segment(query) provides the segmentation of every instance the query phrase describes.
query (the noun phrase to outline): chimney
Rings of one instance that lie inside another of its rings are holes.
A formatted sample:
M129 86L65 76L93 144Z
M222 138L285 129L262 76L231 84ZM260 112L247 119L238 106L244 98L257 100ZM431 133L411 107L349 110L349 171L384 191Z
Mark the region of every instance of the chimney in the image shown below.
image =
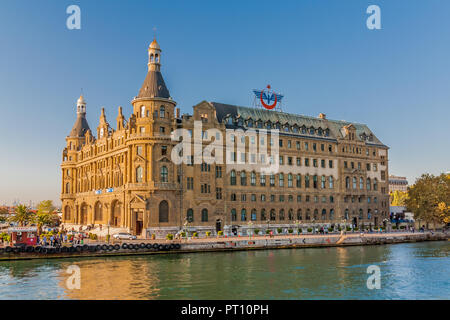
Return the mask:
M180 117L180 109L178 108L176 108L176 118L179 119Z
M319 118L325 120L326 118L326 114L322 113L320 113L319 116Z

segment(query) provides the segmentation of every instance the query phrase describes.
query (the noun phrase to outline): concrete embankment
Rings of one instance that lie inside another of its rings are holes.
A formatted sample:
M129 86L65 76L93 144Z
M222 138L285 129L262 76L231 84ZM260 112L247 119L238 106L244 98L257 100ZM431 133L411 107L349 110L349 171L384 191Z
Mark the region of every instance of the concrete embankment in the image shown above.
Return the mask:
M172 241L160 240L140 240L112 245L101 243L91 243L73 248L58 249L36 250L32 252L21 252L17 250L8 252L3 248L0 253L0 261L40 259L98 257L143 255L156 254L228 251L288 248L334 247L339 246L372 245L427 241L436 241L449 240L450 235L443 232L427 233L396 233L348 234L342 235L338 234L322 235L300 235L265 237L261 236L253 237L215 238Z

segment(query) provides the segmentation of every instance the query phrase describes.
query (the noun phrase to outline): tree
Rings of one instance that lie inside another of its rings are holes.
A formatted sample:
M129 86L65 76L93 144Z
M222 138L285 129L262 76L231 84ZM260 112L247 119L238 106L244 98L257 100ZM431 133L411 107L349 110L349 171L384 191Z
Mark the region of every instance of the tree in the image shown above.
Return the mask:
M8 216L9 212L8 209L3 207L4 208L0 208L0 223L3 223L7 221Z
M391 193L391 205L394 206L405 206L406 200L408 196L408 193L397 190Z
M33 221L33 213L29 211L27 207L24 205L18 205L15 209L15 214L7 219L12 222L17 222L20 226L24 226Z
M37 212L34 218L34 222L36 223L38 227L39 233L41 233L41 230L44 225L48 225L53 223L55 219L56 214L54 213L55 209L51 200L44 200L39 203L37 207Z
M437 176L428 174L424 174L419 178L417 179L415 184L408 189L408 196L406 200L406 204L407 210L413 212L416 220L419 219L429 223L429 222L438 223L448 223L450 219L449 215L450 195L450 177L444 174Z

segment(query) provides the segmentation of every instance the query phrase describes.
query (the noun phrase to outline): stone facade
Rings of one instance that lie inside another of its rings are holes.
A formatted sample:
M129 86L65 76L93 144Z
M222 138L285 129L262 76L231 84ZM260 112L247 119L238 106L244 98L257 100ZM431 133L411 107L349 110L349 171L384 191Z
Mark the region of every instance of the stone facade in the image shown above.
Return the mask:
M316 118L256 108L249 108L204 101L193 107L193 114L180 116L175 102L171 97L160 72L161 49L154 40L149 47L148 73L138 96L132 100L133 113L126 122L119 106L116 129L111 128L102 109L95 138L85 118L87 104L82 96L77 103L77 120L67 139L67 147L63 150L62 175L62 194L63 222L67 225L99 225L123 228L135 234L163 236L184 229L201 233L207 232L246 233L248 229L272 230L304 227L342 225L373 226L380 225L389 216L388 175L388 147L379 141L367 126L361 124L330 120L322 113ZM219 151L223 152L222 162L197 161L196 150L205 153L203 148L214 143L213 153L217 161ZM191 152L180 151L180 139L172 139L175 129L186 129L182 140L192 137L194 142L190 147ZM269 157L271 162L280 165L276 172L265 173L260 169L269 163ZM185 161L179 165L174 162L173 155L177 155ZM259 151L264 146L268 152L263 156ZM229 150L223 142L234 144ZM243 149L239 149L238 141L243 141ZM272 134L276 129L279 136Z

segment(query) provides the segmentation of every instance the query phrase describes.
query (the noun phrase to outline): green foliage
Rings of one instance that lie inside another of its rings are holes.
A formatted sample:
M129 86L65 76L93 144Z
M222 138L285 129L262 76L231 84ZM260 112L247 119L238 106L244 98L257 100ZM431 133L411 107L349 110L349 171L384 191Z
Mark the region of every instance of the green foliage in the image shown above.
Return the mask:
M426 222L441 223L446 223L450 222L450 175L441 174L440 176L436 176L428 174L424 174L419 178L417 179L414 185L408 188L408 196L405 202L408 211L413 212L415 221L422 220Z
M193 232L193 237L198 237L198 233L197 232Z
M89 239L93 240L97 240L98 238L97 234L89 233L88 235Z
M293 229L288 229L288 233L291 234L293 233Z
M298 228L298 233L302 233L303 232L301 228Z
M210 237L211 233L212 232L208 231L206 233L206 237Z
M186 232L182 232L180 233L181 237L184 237L182 238L186 237Z
M396 226L392 226L392 229L395 230L398 228Z
M282 233L282 228L277 228L277 232L278 234Z
M11 222L15 222L19 224L19 226L25 226L33 222L33 213L29 211L27 207L24 205L18 205L15 209L15 214L7 219Z
M358 231L359 229L360 228L356 227L355 226L354 231Z
M346 231L351 231L351 227L347 226L346 229Z
M173 240L174 236L174 235L169 233L169 234L166 235L166 239L169 240Z
M266 231L266 234L270 234L271 232L270 228L269 230L268 228Z
M328 232L332 232L333 230L333 228L328 228Z
M313 229L312 228L308 228L307 230L308 232L312 232Z
M223 236L223 231L219 231L218 234L219 236Z
M254 233L257 234L259 234L260 229L259 231L259 229L254 229Z
M37 207L37 213L35 214L33 218L33 222L35 222L40 230L41 230L42 226L47 225L53 225L55 221L56 221L58 217L55 213L55 207L53 206L53 202L50 200L44 200L39 203Z

